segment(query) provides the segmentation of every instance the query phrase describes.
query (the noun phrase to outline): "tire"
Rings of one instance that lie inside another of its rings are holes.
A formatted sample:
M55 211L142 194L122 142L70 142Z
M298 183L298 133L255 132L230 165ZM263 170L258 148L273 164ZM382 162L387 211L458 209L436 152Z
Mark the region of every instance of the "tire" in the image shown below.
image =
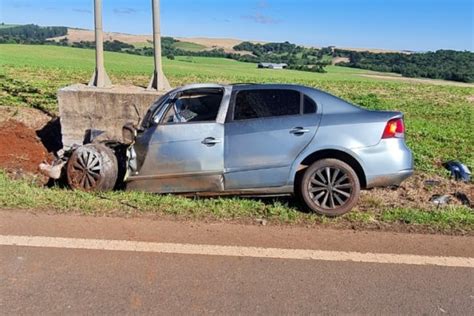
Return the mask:
M75 150L68 161L67 168L67 180L70 187L75 190L80 190L89 192L106 191L113 190L116 184L118 175L118 162L113 150L103 144L96 143L82 146Z
M336 159L325 159L314 162L310 167L306 169L299 186L299 193L306 206L314 212L318 214L333 217L339 216L348 212L357 204L360 194L360 182L357 175L353 169L346 163ZM329 173L329 181L328 178L328 171Z

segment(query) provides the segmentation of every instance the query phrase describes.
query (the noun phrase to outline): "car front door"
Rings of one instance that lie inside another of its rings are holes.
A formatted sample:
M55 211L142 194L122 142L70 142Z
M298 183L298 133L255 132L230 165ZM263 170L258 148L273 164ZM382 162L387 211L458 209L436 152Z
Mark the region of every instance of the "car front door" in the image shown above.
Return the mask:
M315 135L321 117L317 113L316 104L313 100L296 90L267 88L261 89L238 89L232 93L230 113L225 126L225 190L232 190L283 186L287 185L291 166L298 155L309 143Z
M223 190L224 152L224 125L226 108L228 103L225 88L220 89L202 89L183 92L173 100L158 114L154 124L140 135L134 147L139 162L138 173L131 177L127 188L151 192L166 193L211 192Z

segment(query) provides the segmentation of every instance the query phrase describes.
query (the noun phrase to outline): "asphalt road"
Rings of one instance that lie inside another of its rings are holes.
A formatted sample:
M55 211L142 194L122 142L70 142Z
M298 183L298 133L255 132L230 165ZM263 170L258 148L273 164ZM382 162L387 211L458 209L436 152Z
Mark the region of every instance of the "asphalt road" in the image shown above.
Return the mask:
M0 314L10 315L27 314L300 314L439 314L472 315L474 310L474 238L468 237L343 231L301 228L161 221L150 219L121 219L50 215L21 211L0 211Z

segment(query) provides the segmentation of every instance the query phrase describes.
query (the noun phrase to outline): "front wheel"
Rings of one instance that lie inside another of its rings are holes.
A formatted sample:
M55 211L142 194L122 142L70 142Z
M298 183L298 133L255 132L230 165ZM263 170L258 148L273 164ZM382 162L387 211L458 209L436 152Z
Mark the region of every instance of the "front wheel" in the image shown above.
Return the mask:
M93 143L79 147L74 151L69 160L67 166L67 177L68 183L72 189L92 192L93 191L108 191L113 190L116 184L118 175L118 164L117 159L113 151L104 144L97 144Z
M356 173L349 165L342 161L335 159L324 159L315 162L306 170L301 180L300 189L300 195L307 206L313 211L319 214L333 217L342 215L348 212L355 206L358 201L360 193L360 182Z

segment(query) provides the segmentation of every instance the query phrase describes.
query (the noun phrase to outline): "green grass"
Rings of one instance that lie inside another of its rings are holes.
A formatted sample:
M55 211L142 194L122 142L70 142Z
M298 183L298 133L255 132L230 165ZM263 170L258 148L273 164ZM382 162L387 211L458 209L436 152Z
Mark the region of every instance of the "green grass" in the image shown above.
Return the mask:
M205 50L206 46L195 43L179 41L179 42L174 43L173 46L178 49L182 49L182 50L195 52ZM144 42L142 43L134 43L133 45L137 48L151 47L154 45L150 42Z
M451 159L461 160L470 167L474 167L474 130L472 126L474 120L473 87L448 86L373 79L361 76L370 72L364 70L333 66L327 67L328 73L324 74L286 70L257 69L255 64L238 62L229 59L198 57L176 57L175 61L164 58L164 71L174 86L198 82L214 82L229 83L236 82L293 83L307 85L325 90L369 109L401 111L405 113L407 132L407 142L414 152L416 168L421 171L442 174L441 162ZM49 46L15 45L0 45L0 105L35 107L53 112L57 111L56 92L60 87L79 82L87 83L94 69L94 50ZM153 58L117 53L107 53L105 54L107 70L114 83L146 85L153 68Z
M36 185L34 179L26 180L11 180L5 173L0 171L0 208L15 209L31 209L47 211L54 211L58 213L75 213L91 215L136 216L151 214L163 216L177 216L181 218L215 220L254 221L258 219L264 219L274 223L314 225L315 224L333 227L372 228L409 226L414 229L463 234L471 234L474 230L474 213L466 207L448 207L441 210L393 209L382 209L375 211L364 211L355 210L344 216L333 219L302 212L293 204L292 200L271 199L217 198L190 198L168 195L156 195L147 193L135 192L86 193L78 191L70 191L58 188L43 188Z
M136 48L142 48L149 47L153 47L153 44L150 42L142 42L140 43L133 43L133 46Z
M406 114L407 140L415 155L416 168L424 172L445 174L439 163L449 159L459 159L472 168L474 164L473 106L474 88L379 80L361 76L370 72L362 70L333 66L327 67L327 74L294 71L264 70L257 69L255 64L243 63L228 59L195 57L176 57L175 61L164 58L164 71L174 86L197 82L214 82L229 83L233 82L296 83L323 89L369 109L399 110ZM438 210L429 209L387 208L377 202L368 211L356 210L338 219L330 219L300 212L289 200L262 200L233 198L193 199L175 196L165 196L134 192L116 192L97 194L70 191L57 188L45 189L25 180L12 181L0 170L0 208L30 208L87 214L154 214L182 216L188 218L252 220L262 218L277 222L288 223L320 224L334 226L376 227L395 226L399 224L439 231L472 233L474 229L474 213L466 207L449 207ZM87 83L94 68L94 51L54 46L0 45L0 106L33 107L57 113L56 93L58 88L75 83ZM109 52L105 53L107 70L114 83L146 85L153 68L153 58Z
M178 49L181 49L187 51L193 51L193 52L205 50L206 48L206 46L195 43L179 41L179 42L174 43L174 45L173 46Z

